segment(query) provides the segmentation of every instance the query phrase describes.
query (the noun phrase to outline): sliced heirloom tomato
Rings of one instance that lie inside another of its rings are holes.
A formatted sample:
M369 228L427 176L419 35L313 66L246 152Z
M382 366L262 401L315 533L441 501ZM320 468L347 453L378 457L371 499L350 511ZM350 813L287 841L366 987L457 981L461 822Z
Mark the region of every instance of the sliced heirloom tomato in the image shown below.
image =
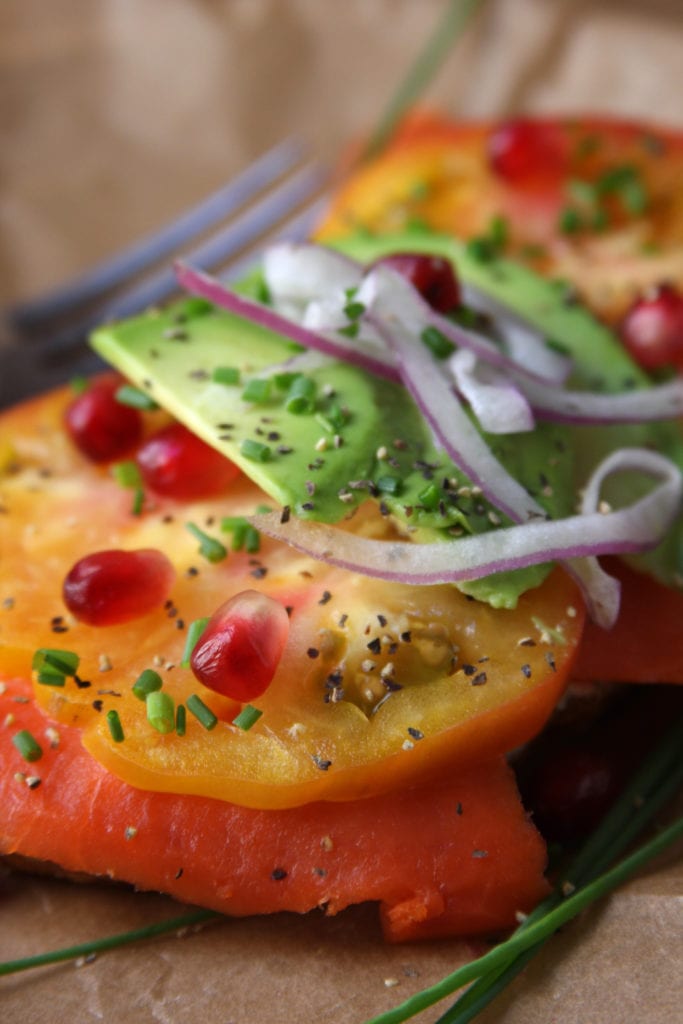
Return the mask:
M260 808L289 807L317 800L352 800L447 776L454 768L505 753L540 730L564 689L581 632L584 614L574 586L559 569L540 589L525 594L515 611L498 611L464 596L453 587L409 587L369 579L316 563L264 538L258 554L233 551L217 563L203 558L190 522L219 539L221 519L248 515L267 499L242 477L222 499L184 504L159 502L136 516L131 510L130 493L70 448L54 425L67 396L62 392L3 416L2 426L14 439L17 466L0 480L4 607L0 619L0 670L29 673L35 648L69 649L80 657L77 674L55 687L35 681L36 700L59 721L80 726L86 748L109 770L132 785L152 790L205 795ZM204 688L182 664L188 624L211 614L232 595L250 588L266 593L290 610L290 633L283 657L267 693L253 702L262 715L248 732L232 724L241 705ZM60 599L62 582L72 565L92 549L161 549L173 563L177 579L166 605L127 623L98 628L71 619ZM155 668L174 709L195 694L219 719L210 730L189 713L185 734L158 732L147 719L145 704L131 690L139 674ZM379 513L358 514L353 527L379 536L388 527ZM121 742L110 732L108 712L116 710L125 736Z
M322 241L339 239L350 233L399 234L416 223L465 239L477 239L482 258L501 249L512 259L529 264L541 273L571 283L596 313L616 323L645 289L667 282L683 287L683 202L680 185L683 168L683 137L680 132L594 117L513 120L509 122L457 123L426 113L411 113L383 151L354 170L334 197L317 234Z

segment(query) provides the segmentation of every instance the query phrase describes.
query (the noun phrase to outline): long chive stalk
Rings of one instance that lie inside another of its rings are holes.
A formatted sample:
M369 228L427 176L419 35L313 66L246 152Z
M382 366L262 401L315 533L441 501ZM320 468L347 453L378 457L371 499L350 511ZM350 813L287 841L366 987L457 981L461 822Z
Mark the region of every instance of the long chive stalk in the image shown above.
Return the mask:
M641 867L683 835L683 815L667 828L609 871L576 892L537 921L516 932L512 937L476 960L464 965L431 987L422 991L395 1008L371 1019L365 1024L401 1024L466 985L491 971L505 970L517 955L530 949L556 931L594 901L610 892L624 882Z
M400 120L421 94L435 75L455 43L462 34L472 16L485 0L450 0L442 17L437 24L426 45L400 84L381 117L365 149L364 157L368 158L378 153L386 144Z
M561 885L526 918L517 931L521 931L540 918L563 900L563 886L576 887L594 880L622 853L658 812L683 787L683 765L679 754L683 746L683 719L674 725L659 744L656 751L639 770L593 834L587 841L563 877ZM475 981L434 1024L468 1024L516 977L546 942L548 937L518 956L503 969L491 972Z
M33 968L94 955L102 952L161 935L206 923L222 916L218 912L207 910L199 910L136 929L48 952L7 962L0 963L0 976L20 972Z

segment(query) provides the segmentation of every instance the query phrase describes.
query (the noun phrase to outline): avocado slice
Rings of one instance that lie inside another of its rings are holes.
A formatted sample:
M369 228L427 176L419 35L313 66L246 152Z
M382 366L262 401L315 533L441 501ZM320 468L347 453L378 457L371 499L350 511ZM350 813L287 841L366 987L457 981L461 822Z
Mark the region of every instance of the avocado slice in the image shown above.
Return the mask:
M273 332L192 298L95 331L91 343L98 353L197 434L240 466L274 501L301 517L336 523L370 497L416 538L453 540L453 534L482 532L506 524L486 501L468 491L469 480L435 447L429 429L404 389L342 362L308 354ZM475 260L464 244L434 233L412 232L393 237L358 236L338 246L365 264L391 251L424 251L445 255L455 262L460 276L517 311L569 351L576 361L576 384L617 390L643 379L609 331L578 306L566 304L558 287L511 263ZM543 422L534 432L486 438L497 457L555 519L573 511L577 472L572 451L580 431ZM460 585L461 589L497 607L513 607L522 592L541 583L550 567L537 566ZM589 464L597 448L616 445L610 431L582 428L581 457ZM660 451L676 449L670 425L628 428L634 437L661 435ZM240 291L263 299L263 283L257 273L241 284ZM310 399L298 405L289 401L297 379ZM642 442L624 439L621 427L618 444Z

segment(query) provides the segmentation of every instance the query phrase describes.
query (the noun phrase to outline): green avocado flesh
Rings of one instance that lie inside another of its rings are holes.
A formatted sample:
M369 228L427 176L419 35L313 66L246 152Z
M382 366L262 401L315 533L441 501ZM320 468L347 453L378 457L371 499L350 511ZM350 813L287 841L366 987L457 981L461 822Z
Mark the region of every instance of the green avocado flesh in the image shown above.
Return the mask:
M370 497L417 539L455 542L458 535L482 532L506 524L491 506L468 487L469 481L433 443L430 431L403 388L328 357L303 355L297 346L270 331L191 298L95 332L91 343L101 356L200 437L231 459L279 505L290 507L293 515L336 523ZM453 258L460 276L526 317L575 356L578 384L615 391L642 378L609 333L578 306L567 306L559 289L522 268L499 261L483 263L472 258L463 245L443 236L413 232L392 238L357 237L338 246L364 263L390 251L428 251ZM555 519L573 512L577 473L570 428L542 423L531 433L486 437L495 455ZM543 565L460 584L462 590L497 607L513 607L522 592L542 582L550 567ZM667 453L682 446L674 428L641 428L620 429L618 444L639 443L644 431ZM615 446L613 431L585 431L587 452ZM305 379L305 402L291 402L296 388L294 373ZM255 275L239 289L258 298L261 282Z

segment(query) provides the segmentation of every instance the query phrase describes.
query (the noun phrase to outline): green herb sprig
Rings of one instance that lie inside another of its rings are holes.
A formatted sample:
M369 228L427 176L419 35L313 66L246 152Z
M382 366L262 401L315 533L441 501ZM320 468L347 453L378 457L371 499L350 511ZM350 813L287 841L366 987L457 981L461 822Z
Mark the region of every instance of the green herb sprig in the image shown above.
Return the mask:
M480 958L465 965L433 986L416 994L399 1006L370 1020L364 1024L401 1024L466 985L471 985L434 1024L466 1024L473 1019L509 984L555 932L594 901L606 895L625 881L642 866L683 835L683 816L679 817L664 830L614 867L608 868L629 846L658 812L683 787L683 765L679 756L683 741L683 718L673 726L624 791L562 877L552 894L529 915L511 937Z
M402 117L424 91L469 23L471 18L485 0L451 0L423 49L393 95L368 142L363 155L365 159L373 157L384 148Z

